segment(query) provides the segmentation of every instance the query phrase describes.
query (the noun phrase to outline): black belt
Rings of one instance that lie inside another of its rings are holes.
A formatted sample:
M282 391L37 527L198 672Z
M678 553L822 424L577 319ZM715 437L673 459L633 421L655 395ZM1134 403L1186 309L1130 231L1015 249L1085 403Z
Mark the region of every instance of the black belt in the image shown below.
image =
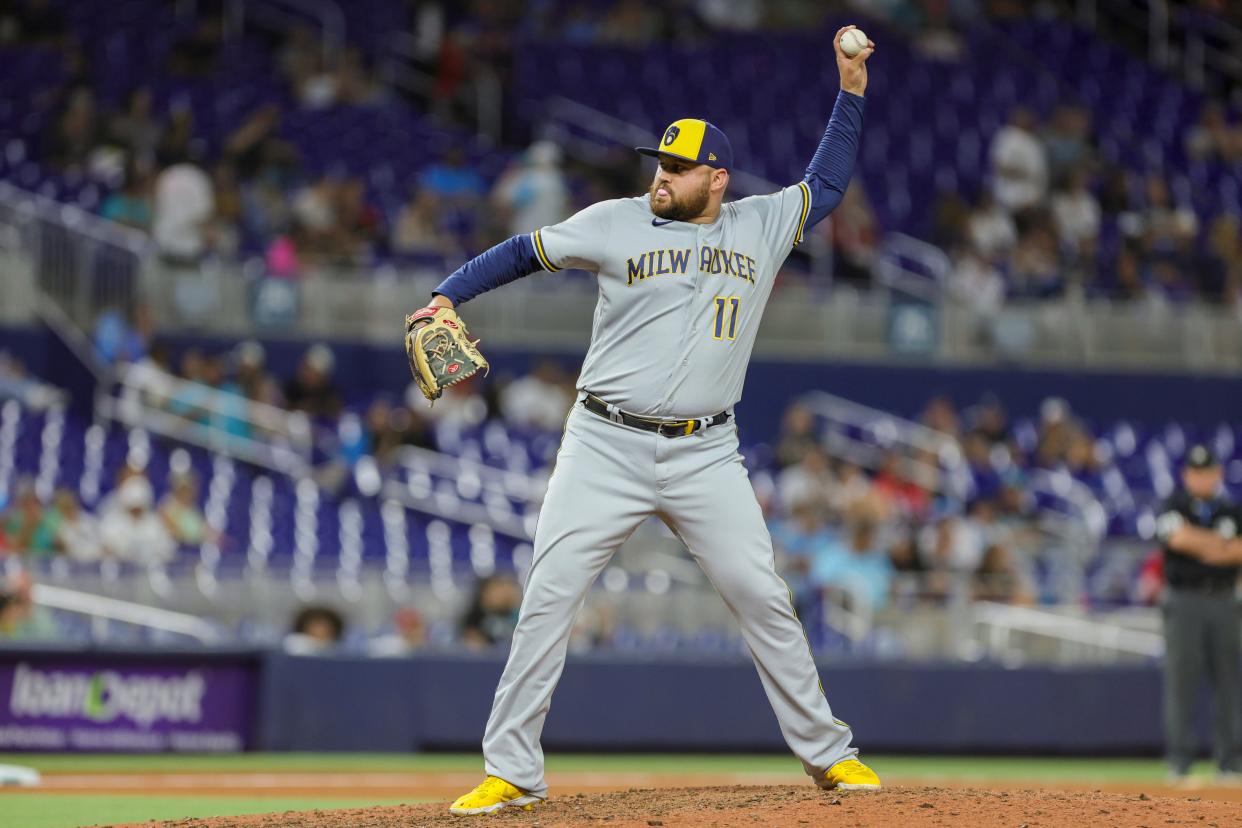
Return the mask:
M638 416L616 409L610 413L608 404L601 399L588 393L582 403L585 409L603 418L645 431L656 433L669 438L687 436L706 428L726 423L730 418L729 412L721 412L709 418L680 420L664 420Z

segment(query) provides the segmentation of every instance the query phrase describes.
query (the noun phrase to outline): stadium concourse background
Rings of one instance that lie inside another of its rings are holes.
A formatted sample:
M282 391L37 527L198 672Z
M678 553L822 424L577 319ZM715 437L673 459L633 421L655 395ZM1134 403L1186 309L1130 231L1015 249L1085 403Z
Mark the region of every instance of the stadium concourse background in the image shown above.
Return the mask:
M474 784L479 740L516 618L535 524L589 334L596 292L585 272L537 273L460 309L494 369L430 407L410 387L400 323L447 273L504 238L558 222L591 202L644 192L653 168L632 152L678 117L706 116L732 139L731 195L770 192L802 178L837 93L831 34L854 22L876 42L855 177L840 207L792 254L777 279L737 413L744 457L829 697L885 780L908 785L1047 786L1165 794L1161 758L1162 570L1154 520L1191 444L1205 442L1222 458L1227 489L1242 486L1242 77L1237 3L1108 0L816 2L810 0L433 2L373 0L13 0L0 6L0 761L41 771L43 789L0 798L0 826L33 826L445 799ZM801 785L734 622L674 536L655 520L636 531L587 597L545 735L561 791L590 793L644 785ZM121 796L146 786L184 790L185 800ZM883 811L877 819L915 825L928 814ZM1205 800L1235 800L1228 788L1200 787ZM1209 704L1197 724L1206 758Z

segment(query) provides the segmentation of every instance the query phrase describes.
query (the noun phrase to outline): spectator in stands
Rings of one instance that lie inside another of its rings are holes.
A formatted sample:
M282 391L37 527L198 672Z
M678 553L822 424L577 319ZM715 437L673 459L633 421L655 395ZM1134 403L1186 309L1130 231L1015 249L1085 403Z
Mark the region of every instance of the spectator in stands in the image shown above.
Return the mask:
M855 178L849 185L841 202L834 211L832 222L824 225L830 231L834 253L837 257L834 262L834 279L864 287L870 286L872 269L876 258L881 232L878 222L860 178Z
M61 554L74 561L94 561L100 557L98 526L93 517L82 510L74 492L66 487L55 491L51 505L44 510L39 524L29 545L33 554L43 557Z
M180 378L186 382L178 384L168 403L168 411L173 414L203 425L208 423L212 415L209 405L210 390L207 386L207 358L199 348L190 347L182 355L180 366Z
M153 213L152 194L152 177L149 170L144 163L131 160L126 166L122 188L111 193L104 200L99 213L104 218L132 228L147 231L151 230Z
M832 513L838 516L847 516L854 510L860 507L876 510L870 519L877 520L883 515L883 500L873 492L870 480L856 464L843 460L835 466L836 483L829 492L829 506Z
M1201 110L1199 120L1187 132L1185 142L1186 153L1191 159L1229 164L1242 159L1242 129L1229 123L1225 107L1217 101L1208 101Z
M959 422L956 408L951 399L944 395L938 395L929 400L925 407L921 417L922 424L928 428L955 438L959 436Z
M63 112L59 115L50 134L44 139L46 156L51 164L63 171L73 168L84 170L96 148L100 144L103 133L97 114L94 93L88 88L80 87L70 93Z
M516 581L510 575L496 574L478 580L470 607L461 622L461 636L464 643L472 649L482 649L501 644L507 644L511 638L516 625L521 601L521 591Z
M427 644L427 630L426 625L420 613L411 606L397 609L393 616L393 631L367 641L366 650L367 654L373 657L398 657L408 655L424 649Z
M572 380L557 361L545 358L537 361L530 374L512 381L500 393L500 406L505 420L513 425L549 431L558 431L564 427L565 419L574 402L576 394Z
M534 143L526 151L523 157L502 174L492 191L491 202L507 225L507 235L517 235L530 232L562 221L570 214L569 190L562 167L560 148L551 141L542 140Z
M153 324L149 307L141 302L127 309L109 308L102 311L96 321L94 341L96 355L107 364L134 363L142 359L146 354Z
M1029 581L1020 571L1014 562L1009 549L1005 545L993 543L985 549L982 560L974 575L974 600L989 601L1009 604L1028 605L1034 603L1034 591Z
M154 493L145 475L137 474L126 479L120 486L114 499L101 515L100 532L105 552L114 558L146 566L160 566L173 559L176 549L175 540L153 508Z
M367 261L373 255L375 243L380 239L383 230L381 213L367 198L365 186L361 179L354 177L343 182L337 193L337 216L339 239L335 259L343 263Z
M777 467L782 469L801 462L809 452L819 446L819 440L815 430L814 412L806 403L794 402L786 409L775 451L775 459Z
M911 463L902 459L896 452L891 451L886 453L880 467L872 482L872 490L884 499L891 507L890 511L894 512L908 520L922 520L930 509L931 496L927 490L911 479Z
M977 497L993 497L1000 489L1000 479L992 460L992 444L982 432L970 431L962 442L962 447L967 469L971 477Z
M140 86L130 91L123 110L110 119L107 129L109 141L124 150L127 155L127 165L135 165L144 170L149 170L156 159L156 153L164 128L154 114L153 96L150 87Z
M66 403L68 399L67 392L55 386L41 382L29 376L22 362L5 351L0 351L0 399L15 399L31 410L43 410L53 405Z
M959 246L954 252L952 260L953 268L949 278L948 289L954 300L972 311L982 320L994 319L1003 305L1006 289L1004 279L1000 271L975 249L969 246ZM987 332L985 328L980 328L979 333Z
M1088 111L1082 107L1062 103L1055 108L1041 135L1048 163L1050 178L1054 184L1062 182L1072 170L1081 169L1091 161L1090 132L1090 116Z
M465 152L460 147L452 146L442 157L439 162L427 167L421 178L421 187L434 193L449 207L462 207L473 208L486 193L486 186L482 177L469 163Z
M395 253L407 255L432 255L450 258L460 256L461 251L456 239L444 224L444 217L439 197L431 190L416 190L400 211L392 229L390 248Z
M324 606L308 606L301 609L295 616L290 633L286 635L282 643L284 649L288 654L307 656L328 654L337 649L343 638L345 630L345 622L343 616L333 608Z
M1147 256L1174 256L1184 253L1195 239L1198 231L1198 218L1190 207L1173 205L1165 178L1153 173L1147 177L1145 184L1146 201L1143 209L1125 214L1120 220L1123 231L1133 237L1142 239Z
M159 516L169 533L179 546L199 546L208 541L214 542L219 538L218 534L208 523L198 505L198 481L192 472L187 471L172 475L169 491L159 503Z
M940 504L932 522L921 530L919 540L920 554L926 566L930 570L948 573L972 573L982 564L986 543L982 525L976 520L963 517L956 503L946 502Z
M179 267L195 269L210 247L210 225L215 213L215 195L212 181L202 168L184 157L164 169L156 178L153 211L153 238L165 262Z
M1206 252L1200 264L1195 270L1198 276L1200 294L1211 301L1232 301L1236 307L1238 290L1242 283L1242 228L1237 217L1223 212L1213 220L1208 229Z
M42 520L43 508L36 491L33 481L29 479L22 479L17 482L16 492L11 505L4 516L3 525L3 533L9 548L20 553L25 553L31 550L32 542Z
M655 42L661 34L663 10L657 10L641 0L618 0L606 14L598 29L598 38L601 43L609 43L632 47L648 46Z
M340 395L332 379L334 356L331 350L325 344L315 344L307 350L300 361L295 374L286 384L284 394L287 406L291 409L302 411L313 418L324 420L332 420L339 416L342 406Z
M992 445L1008 442L1009 437L1009 424L1008 415L998 396L988 392L967 413L970 423L971 430L980 434Z
M1088 176L1084 167L1079 166L1069 170L1063 184L1054 193L1051 200L1051 213L1062 248L1072 260L1092 262L1101 226L1101 206L1088 187Z
M1009 262L1011 290L1014 295L1041 298L1057 296L1064 291L1064 272L1061 265L1057 240L1051 229L1045 223L1041 222L1032 226L1021 235L1018 243L1013 250Z
M190 102L183 98L173 102L169 109L169 117L156 148L156 161L158 167L165 167L184 162L187 159L197 159L199 152L199 146L196 142L194 113Z
M47 608L36 604L33 597L34 580L26 571L19 571L8 577L0 590L0 640L25 641L48 641L59 637L58 627Z
M847 528L848 545L838 544L817 560L811 574L815 583L821 587L839 589L849 597L851 606L875 610L882 609L888 602L894 572L889 556L876 546L876 525L869 521L859 521Z
M1018 239L1017 229L1010 211L999 203L989 190L985 189L980 192L978 200L969 218L968 224L970 241L973 249L986 259L995 262L1001 261L1015 245Z
M331 257L335 249L338 235L339 182L334 176L323 175L297 192L292 200L292 217L300 231L299 253L309 257L321 259Z
M1035 133L1036 122L1034 114L1024 107L1018 107L1011 113L1009 123L998 131L993 138L989 151L993 192L999 205L1013 214L1038 205L1044 200L1048 184L1048 163L1044 148Z
M284 404L282 392L274 377L266 369L266 352L262 344L254 340L246 340L236 347L232 355L234 370L232 381L224 385L225 390L254 401L282 408Z
M802 506L825 510L832 508L834 494L844 494L832 469L827 453L817 445L811 445L800 461L783 469L777 477L777 486L782 512L792 514L795 509Z
M778 555L778 568L789 587L794 599L795 608L801 615L806 613L815 596L810 575L819 558L840 544L836 533L825 522L825 511L813 503L807 502L794 505L786 517L772 521L769 527L773 542Z

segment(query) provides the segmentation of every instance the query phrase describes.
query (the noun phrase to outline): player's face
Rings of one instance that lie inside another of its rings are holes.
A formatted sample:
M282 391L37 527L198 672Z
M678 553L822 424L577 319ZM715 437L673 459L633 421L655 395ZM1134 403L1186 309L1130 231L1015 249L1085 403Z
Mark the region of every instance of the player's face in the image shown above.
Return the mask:
M1183 482L1188 492L1196 498L1207 499L1215 496L1221 484L1223 475L1220 466L1196 469L1187 467L1183 472Z
M684 221L698 217L704 213L709 203L713 168L665 156L660 156L649 194L652 212L660 218Z

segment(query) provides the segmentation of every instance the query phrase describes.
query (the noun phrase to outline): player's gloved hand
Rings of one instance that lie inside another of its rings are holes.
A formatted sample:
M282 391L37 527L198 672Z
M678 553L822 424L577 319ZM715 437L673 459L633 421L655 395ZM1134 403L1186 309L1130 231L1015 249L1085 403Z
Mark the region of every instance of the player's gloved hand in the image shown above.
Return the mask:
M477 347L477 342L472 342L463 323L452 308L438 305L428 305L405 318L405 347L414 378L423 394L431 403L439 398L447 387L458 383L481 371L487 372L488 364Z
M840 88L855 95L864 96L867 84L867 76L866 61L874 51L875 43L868 38L868 45L852 58L845 55L840 44L843 33L857 26L851 25L843 27L836 32L833 43L840 80Z

